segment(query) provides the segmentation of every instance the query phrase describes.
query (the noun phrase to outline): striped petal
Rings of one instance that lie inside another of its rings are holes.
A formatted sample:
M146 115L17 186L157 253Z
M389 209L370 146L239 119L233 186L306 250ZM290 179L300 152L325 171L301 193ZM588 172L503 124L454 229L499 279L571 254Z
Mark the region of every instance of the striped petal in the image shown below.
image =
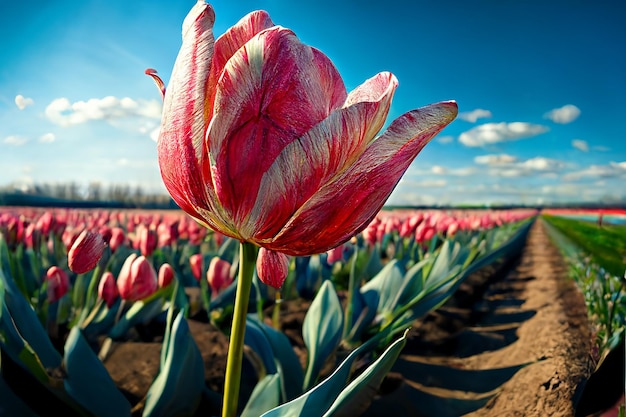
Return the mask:
M284 148L327 117L330 112L344 103L346 97L345 86L332 62L324 55L302 43L290 30L276 26L258 34L237 51L227 63L217 85L214 106L215 110L207 136L213 166L215 189L221 204L229 214L240 231L257 199L261 178Z
M205 97L207 93L207 79L213 54L213 26L215 15L210 5L200 1L190 10L183 24L183 42L174 66L170 81L165 93L162 119L158 145L158 159L162 177L165 185L172 197L181 208L202 223L229 235L233 234L232 229L225 217L221 215L212 186L210 170L204 168L202 163L206 160L204 142L207 121L205 114Z
M261 10L252 12L245 16L235 25L230 28L215 41L214 51L209 78L209 85L215 86L224 69L225 65L238 50L257 34L263 30L275 26L267 12ZM213 104L215 97L216 89L212 88L208 91L207 102ZM212 117L213 111L213 105L208 106L208 118Z
M351 104L334 111L331 115L307 132L302 138L289 144L277 158L274 163L263 176L258 197L247 224L241 226L246 235L254 236L255 240L260 243L273 238L300 207L327 182L340 175L359 158L384 124L397 84L396 78L391 73L381 73L365 82L350 94L346 102Z
M326 184L298 210L281 232L270 242L263 244L267 249L282 252L288 255L298 256L324 252L344 242L367 226L382 207L404 173L414 159L425 145L448 124L455 118L458 110L455 102L444 102L434 104L406 113L394 121L385 132L368 147L356 163L347 170L339 177Z

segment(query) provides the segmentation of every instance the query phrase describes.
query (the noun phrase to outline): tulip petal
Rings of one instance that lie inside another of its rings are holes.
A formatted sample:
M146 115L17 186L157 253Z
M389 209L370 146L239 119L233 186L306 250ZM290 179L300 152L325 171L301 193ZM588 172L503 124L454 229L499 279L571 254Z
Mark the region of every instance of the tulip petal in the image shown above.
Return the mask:
M190 11L183 24L183 42L177 58L168 87L165 93L161 128L157 146L159 163L164 184L177 204L185 211L202 223L222 231L229 231L228 223L220 213L219 208L214 204L216 200L213 190L210 170L203 168L203 162L206 158L204 145L205 129L208 123L205 114L205 97L207 93L207 78L210 68L214 45L213 26L215 16L211 6L200 1ZM210 210L201 210L202 206Z
M214 51L209 78L209 86L215 86L224 69L225 65L238 50L257 34L263 30L275 26L267 12L262 10L252 12L245 16L235 25L230 28L215 41ZM213 110L212 103L214 102L216 89L212 87L208 92L206 100L209 104L207 107L208 112L207 116L212 118Z
M214 171L214 186L220 202L232 218L239 231L256 200L262 176L286 146L299 138L312 127L326 118L331 111L344 103L346 95L345 86L336 68L326 56L300 42L292 31L276 26L258 34L237 51L227 63L217 85L214 107L215 111L209 127L207 138Z
M455 118L458 111L456 103L451 101L433 104L407 113L394 120L387 130L370 145L356 163L337 178L326 184L310 199L305 203L271 242L263 243L266 248L295 256L307 255L324 252L344 242L367 226L380 210L408 167L424 146L438 133Z
M262 241L273 238L297 210L301 206L326 183L338 176L358 159L384 124L397 84L396 78L391 73L382 73L370 79L349 94L345 106L336 110L327 118L307 132L302 138L287 145L263 177L255 207L252 211L247 225L242 225L243 234L253 236L255 240Z

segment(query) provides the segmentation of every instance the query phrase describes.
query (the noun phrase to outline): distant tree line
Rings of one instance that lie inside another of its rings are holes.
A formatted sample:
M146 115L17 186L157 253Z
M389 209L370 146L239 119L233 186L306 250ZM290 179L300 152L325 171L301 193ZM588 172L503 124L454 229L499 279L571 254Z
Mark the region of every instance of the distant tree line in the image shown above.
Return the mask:
M75 182L67 183L47 183L24 186L11 185L0 188L0 205L18 205L22 202L26 205L43 205L48 206L57 204L64 206L74 205L84 207L93 206L147 208L173 208L177 207L169 195L162 193L147 192L140 186L132 186L125 184L114 184L106 186L98 182L92 182L85 186Z

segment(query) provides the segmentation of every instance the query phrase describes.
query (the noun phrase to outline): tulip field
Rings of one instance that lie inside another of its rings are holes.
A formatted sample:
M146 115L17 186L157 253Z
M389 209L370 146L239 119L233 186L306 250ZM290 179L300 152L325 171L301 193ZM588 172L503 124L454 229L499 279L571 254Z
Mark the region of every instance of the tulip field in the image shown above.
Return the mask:
M387 123L398 80L390 71L377 73L350 92L329 56L301 42L293 31L274 23L266 11L252 11L220 35L212 33L216 15L211 5L198 0L182 23L182 43L167 85L153 68L146 69L164 101L156 148L161 178L177 210L47 208L0 206L0 416L154 417L213 416L231 417L432 416L575 415L585 416L614 406L624 382L624 344L626 236L622 211L581 213L530 208L504 209L391 209L384 205L420 151L458 115L458 105L453 99L407 110ZM617 370L617 381L599 376L606 368ZM598 405L597 379L607 400Z
M203 357L190 331L189 321L208 323L227 335L232 314L238 264L238 242L198 225L181 211L119 211L4 207L0 212L0 298L2 308L0 339L2 350L2 398L10 398L15 415L41 415L43 410L22 388L15 375L37 386L53 404L79 415L192 415L202 402L219 410L219 404L210 404L215 394L205 384ZM471 273L518 249L537 213L533 210L501 211L435 211L401 210L381 212L364 231L338 248L318 255L290 258L288 276L279 291L254 279L246 330L247 357L254 358L246 380L256 381L241 403L242 415L295 415L289 409L313 400L324 412L352 407L353 393L379 383L405 344L404 334L414 321L445 303ZM132 402L119 390L105 365L119 345L144 338L149 329L160 334L160 344L160 366L149 387L142 387L145 397ZM279 323L287 304L307 305L299 333L307 353L297 352ZM337 363L329 377L328 360L334 357ZM357 379L353 371L357 359L361 370ZM319 390L335 392L331 399ZM342 350L343 362L335 355Z

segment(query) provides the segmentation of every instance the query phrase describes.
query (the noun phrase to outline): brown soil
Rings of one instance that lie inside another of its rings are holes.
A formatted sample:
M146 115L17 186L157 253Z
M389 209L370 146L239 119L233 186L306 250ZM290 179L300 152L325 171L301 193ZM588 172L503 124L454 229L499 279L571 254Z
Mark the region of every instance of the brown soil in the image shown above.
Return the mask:
M506 261L473 276L448 303L416 324L411 331L409 341L395 368L401 379L396 390L375 400L365 416L370 417L383 415L420 416L456 416L463 415L475 417L506 416L574 416L578 388L591 373L593 366L590 354L592 338L582 293L567 276L567 267L559 253L546 236L542 221L533 225L520 257Z
M547 238L542 224L540 220L533 225L521 256L506 260L471 276L455 295L441 308L416 322L409 333L407 346L363 417L388 416L456 416L465 415L475 417L498 416L574 416L577 388L592 372L590 328L582 295L573 282L567 278L567 269L560 254ZM141 401L158 370L160 343L125 343L115 346L105 364L113 379L136 407L140 416ZM206 384L213 391L222 392L227 344L227 338L211 324L190 320L190 328L204 358ZM281 321L285 331L302 357L306 355L299 332L307 304L295 302L287 306ZM197 415L219 415L220 402L220 397L204 398ZM249 392L255 381L243 381L243 393Z

